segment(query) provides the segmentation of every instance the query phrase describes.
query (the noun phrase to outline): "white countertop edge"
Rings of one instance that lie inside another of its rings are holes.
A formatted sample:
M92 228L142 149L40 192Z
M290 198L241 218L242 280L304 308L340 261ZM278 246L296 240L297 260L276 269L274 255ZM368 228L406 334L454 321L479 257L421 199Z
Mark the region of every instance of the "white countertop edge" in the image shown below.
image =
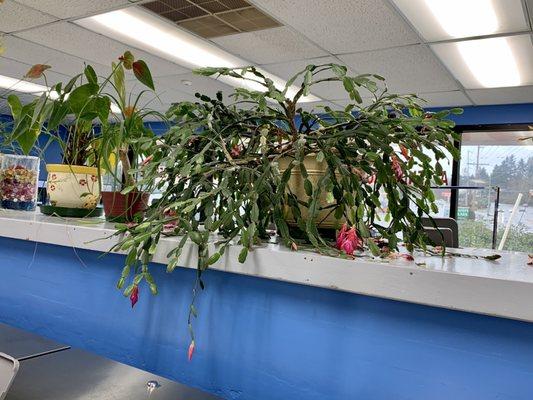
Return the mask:
M526 265L527 255L523 253L501 252L502 258L495 262L465 258L448 258L416 256L415 262L425 262L427 266L421 267L412 262L401 260L382 262L358 258L354 260L339 259L303 251L293 252L281 246L272 244L253 249L243 265L236 260L241 246L232 246L218 262L209 268L216 270L342 291L433 306L533 322L533 268ZM106 252L117 241L117 237L109 238L115 231L112 224L100 222L94 219L80 220L67 220L35 213L0 210L0 236L11 238L76 248ZM179 238L162 238L154 258L155 263L166 264L166 256ZM189 268L196 268L196 246L188 242L182 254L180 265ZM493 251L476 250L476 254L487 254Z

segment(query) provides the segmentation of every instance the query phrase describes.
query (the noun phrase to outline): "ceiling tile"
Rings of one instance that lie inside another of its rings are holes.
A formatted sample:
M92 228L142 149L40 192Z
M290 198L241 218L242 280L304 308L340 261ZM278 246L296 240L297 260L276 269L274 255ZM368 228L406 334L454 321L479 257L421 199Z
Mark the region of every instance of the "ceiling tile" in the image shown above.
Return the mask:
M159 88L164 88L170 90L174 90L193 96L196 92L213 97L218 91L222 91L225 98L234 92L234 88L222 82L212 78L197 75L190 73L177 75L162 77L155 79L156 90L157 89L159 93ZM190 85L183 84L185 80L188 84L190 81Z
M159 109L162 104L170 104L182 101L195 101L196 98L192 95L163 85L158 81L154 82L156 89L156 93L151 92L143 85L137 81L131 80L127 82L127 92L130 97L130 102L135 102L137 96L143 92L139 100L139 104L144 105L148 108L154 108Z
M265 70L286 80L290 79L297 73L306 68L306 66L311 64L318 65L332 63L342 64L343 63L333 57L323 57L319 58L316 58L272 64L261 66ZM313 86L311 93L325 100L338 99L344 99L349 97L340 82L324 82ZM322 78L328 75L326 71L316 76ZM302 79L295 81L295 85L301 85ZM356 75L351 71L347 72L352 75Z
M338 109L344 109L347 105L352 104L356 104L353 100L347 99L337 99L339 100L334 100L333 103L338 106ZM372 104L373 98L363 97L362 99L362 103L357 106L362 107L366 107Z
M314 57L325 56L327 53L311 43L302 35L286 27L278 27L259 31L235 34L212 39L212 41L216 43L226 50L249 61L261 64L266 64L293 60Z
M26 31L16 35L31 41L88 60L88 62L94 62L103 65L109 65L128 49L131 49L136 58L145 60L149 67L154 77L158 76L171 75L188 71L187 69L143 51L134 49L124 44L68 22L58 23Z
M458 90L457 85L452 78L429 49L422 45L416 45L397 48L338 56L349 66L359 73L375 73L383 76L390 91L399 93L408 92L416 93Z
M16 0L17 2L28 6L34 9L53 15L62 19L83 16L93 13L101 12L132 4L127 0L100 0L96 1L80 0Z
M0 74L6 76L13 78L17 78L22 79L29 70L31 68L32 64L23 63L3 57L0 57ZM48 70L45 73L47 79L48 85L53 85L54 83L68 81L69 76ZM42 85L45 85L45 81L44 78L30 80L31 82Z
M39 11L30 8L20 4L16 3L12 0L7 0L0 5L1 9L0 26L0 31L7 33L13 32L41 25L55 21L56 19Z
M420 103L424 108L431 107L453 107L460 106L473 105L463 92L458 90L456 91L437 92L427 93L419 93L418 96L426 101Z
M256 6L286 25L293 27L322 48L335 54L378 49L420 42L417 35L389 5L383 0L337 0L333 1L315 0L251 0Z
M533 103L533 86L524 86L520 87L499 88L491 89L487 89L467 90L467 93L472 99L476 105L502 104L521 103Z
M47 64L52 66L51 71L61 73L69 76L73 76L83 72L85 60L77 57L65 54L56 50L39 45L14 36L9 36L4 39L6 49L3 55L3 57L22 62L30 65L41 64ZM92 65L98 75L104 76L110 73L110 68L93 62Z

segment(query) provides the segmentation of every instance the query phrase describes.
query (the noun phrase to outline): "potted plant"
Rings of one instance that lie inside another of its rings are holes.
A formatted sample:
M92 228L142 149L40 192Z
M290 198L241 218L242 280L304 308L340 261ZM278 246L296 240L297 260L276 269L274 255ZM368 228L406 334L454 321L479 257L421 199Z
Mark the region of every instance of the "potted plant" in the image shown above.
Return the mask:
M389 93L379 75L349 76L344 66L334 64L310 65L290 79L284 88L277 88L272 81L253 67L240 69L208 68L195 71L203 76L222 75L250 81L264 90L236 89L231 102L224 102L221 93L214 99L201 95L196 103L185 102L177 104L167 114L176 123L157 141L152 141L150 161L141 166L142 178L138 183L161 192L161 197L147 209L144 219L137 224L119 225L118 234L128 232L114 248L129 252L118 287L122 288L129 281L124 291L134 305L138 298L141 281L145 280L153 294L158 291L147 266L161 237L170 233L183 236L168 255L168 271L179 265L181 252L187 240L194 242L198 250L198 272L188 321L191 333L191 355L194 348L192 320L196 313L194 301L199 290L204 288L202 277L207 268L218 261L228 246L238 243L241 247L239 261L243 262L256 245L270 240L276 229L283 244L295 250L304 247L332 256L352 257L357 254L384 257L398 249L402 240L410 252L416 247L425 248L428 242L420 219L437 209L431 185L441 183L445 150L455 156L453 122L446 118L450 113L461 113L460 108L427 115L416 95L398 95ZM299 101L312 91L313 85L342 84L353 103L339 112L323 106L320 113L305 111ZM320 232L320 225L331 216L333 223L342 223L336 241ZM369 105L363 106L360 91L373 98ZM299 90L288 98L290 86L301 81ZM294 225L299 231L297 237L288 225ZM214 234L220 239L210 241Z
M100 200L101 178L99 172L105 170L114 177L130 184L134 183L131 173L131 151L138 155L144 154L138 144L144 135L151 137L151 131L144 127L142 119L152 112L135 109L141 95L137 96L133 105L130 105L125 93L124 65L133 71L138 80L153 89L153 83L149 69L142 60L135 61L130 52L126 52L114 66L111 75L100 80L91 66L86 66L82 74L77 75L65 85L58 83L29 105L23 106L15 94L8 97L15 123L10 142L19 143L24 150L33 148L40 133L48 135L49 143L54 141L60 144L63 156L63 164L48 164L47 192L51 206L44 206L43 211L69 216L93 216L98 214L96 207ZM110 201L106 191L103 195L104 205L109 216L116 217L113 199L121 199L121 193L113 194ZM31 68L33 77L41 76L49 66L39 64ZM115 174L119 164L115 162L117 153L120 157L123 174L119 178ZM134 200L132 206L121 210L128 215L139 208ZM146 193L139 197L146 200ZM116 109L111 112L112 105Z
M106 218L112 221L131 221L146 209L150 193L137 184L138 174L138 168L145 158L150 157L151 144L155 134L145 123L145 119L149 117L163 119L165 117L159 113L141 105L141 100L146 91L142 91L136 96L126 96L125 71L132 70L137 80L153 91L154 86L150 71L145 62L141 60L135 60L131 52L127 51L119 59L119 63L113 63L113 72L110 80L113 92L110 96L120 109L121 119L102 124L99 154L104 162L104 166L109 172L102 195ZM106 161L117 155L119 162L111 165Z
M94 118L107 119L110 107L110 100L99 93L96 75L92 67L87 66L82 74L77 75L65 85L58 83L49 91L42 94L32 102L24 106L15 94L8 95L8 103L11 109L14 122L12 131L9 136L9 141L18 145L26 153L35 148L39 135L47 135L48 141L41 151L45 150L51 142L59 143L62 154L62 164L47 164L47 192L50 206L44 205L40 208L44 212L67 216L87 216L93 214L99 200L100 189L98 179L97 157L94 146L96 136L92 126ZM37 64L25 75L34 78L45 77L45 72L50 66Z

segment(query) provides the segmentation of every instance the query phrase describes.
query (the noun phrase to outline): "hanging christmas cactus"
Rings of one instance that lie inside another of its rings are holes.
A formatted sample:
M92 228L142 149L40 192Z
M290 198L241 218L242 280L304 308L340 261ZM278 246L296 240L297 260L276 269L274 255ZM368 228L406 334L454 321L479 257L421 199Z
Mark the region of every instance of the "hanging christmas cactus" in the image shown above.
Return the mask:
M115 248L129 252L119 287L132 279L124 294L131 296L144 279L153 292L157 290L147 267L161 237L171 234L182 235L168 255L168 272L182 263L181 252L188 240L196 243L198 251L198 271L189 318L191 333L190 358L194 349L192 321L196 314L194 299L204 286L203 274L209 266L217 263L229 245L241 245L238 262L243 262L254 247L272 240L275 234L281 243L292 249L311 249L330 256L353 257L367 254L376 257L390 255L404 242L409 253L416 247L425 248L428 242L422 226L422 218L438 210L431 186L442 183L443 163L456 156L454 125L447 117L452 113L461 113L460 109L427 114L416 95L394 95L388 92L382 78L376 75L349 76L345 67L333 64L308 66L289 81L285 87L277 87L272 80L253 67L241 69L209 68L196 71L205 76L224 76L243 81L243 86L255 89L236 89L230 101L224 101L220 93L215 99L199 94L197 103L183 102L176 105L167 114L175 123L166 134L152 141L149 160L139 167L141 187L161 193L137 224L119 226L119 234L127 232ZM324 107L313 113L304 106L306 101L313 100L313 87L332 85L343 87L352 103L340 111Z

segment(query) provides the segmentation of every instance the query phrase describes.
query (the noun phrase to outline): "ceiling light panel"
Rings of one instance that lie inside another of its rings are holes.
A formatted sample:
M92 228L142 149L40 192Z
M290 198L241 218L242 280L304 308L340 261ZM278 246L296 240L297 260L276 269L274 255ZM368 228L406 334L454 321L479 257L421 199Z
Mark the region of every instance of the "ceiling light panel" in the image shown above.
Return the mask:
M142 49L178 64L191 69L202 67L219 67L236 68L250 65L250 63L233 55L202 39L181 29L157 16L151 14L135 7L114 11L75 21L79 25L91 30ZM264 91L264 87L256 83L240 79L223 76L218 79L232 86L244 87L253 90ZM277 88L281 88L286 84L283 80L264 71L260 71L272 79ZM301 98L301 102L316 101L320 98L311 95ZM287 93L289 97L298 91L298 87L291 87Z
M392 0L425 40L430 42L453 39L473 37L503 33L519 32L528 30L528 25L523 5L521 0Z
M524 86L533 84L533 44L531 35L519 35L513 36L471 40L449 43L436 44L431 47L456 78L460 81L465 88L470 89L505 87Z

